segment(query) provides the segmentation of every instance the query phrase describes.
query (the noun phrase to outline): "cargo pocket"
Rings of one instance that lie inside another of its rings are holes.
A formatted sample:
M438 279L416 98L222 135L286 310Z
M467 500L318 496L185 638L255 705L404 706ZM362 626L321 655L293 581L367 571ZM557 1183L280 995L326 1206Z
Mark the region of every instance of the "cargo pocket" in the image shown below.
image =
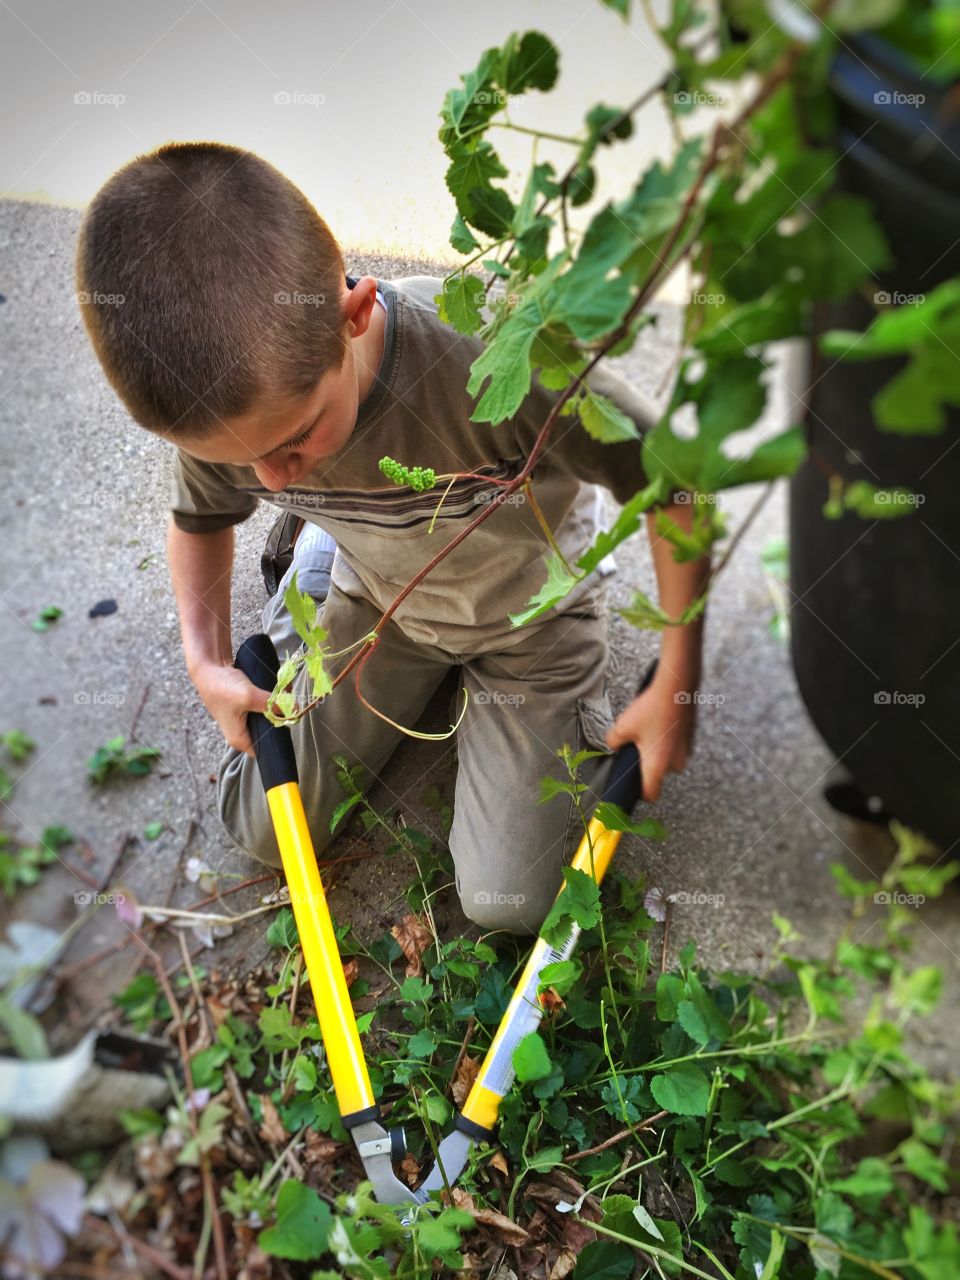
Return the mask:
M600 698L576 699L578 741L576 749L597 751L603 754L584 761L577 770L577 779L587 787L580 796L581 807L588 815L600 800L613 753L605 742L605 733L612 725L614 718L608 697L606 693ZM582 820L575 805L571 799L565 839L564 863L570 861L584 835Z
M600 698L587 699L581 698L576 702L581 743L580 749L600 750L606 754L612 754L604 736L615 721L608 695L604 693Z

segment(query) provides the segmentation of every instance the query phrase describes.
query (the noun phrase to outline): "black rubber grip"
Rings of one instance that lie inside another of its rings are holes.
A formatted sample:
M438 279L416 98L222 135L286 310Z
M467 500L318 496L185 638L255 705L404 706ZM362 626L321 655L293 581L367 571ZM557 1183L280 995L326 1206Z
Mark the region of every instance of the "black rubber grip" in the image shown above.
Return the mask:
M458 1112L454 1121L454 1128L461 1130L476 1141L495 1141L495 1130L481 1125L468 1119Z
M632 741L621 746L614 756L600 801L619 805L629 816L642 794L642 775L641 764L636 746ZM656 672L658 660L654 659L645 672L637 691L638 695L648 687Z
M359 1125L373 1121L381 1122L382 1118L381 1109L379 1103L374 1103L370 1107L350 1113L341 1115L341 1122L344 1128L348 1130Z
M265 792L282 783L299 782L295 753L289 728L273 726L262 713L249 712L247 722ZM263 633L250 636L240 645L234 664L257 687L268 692L274 689L279 668L279 659L272 641Z

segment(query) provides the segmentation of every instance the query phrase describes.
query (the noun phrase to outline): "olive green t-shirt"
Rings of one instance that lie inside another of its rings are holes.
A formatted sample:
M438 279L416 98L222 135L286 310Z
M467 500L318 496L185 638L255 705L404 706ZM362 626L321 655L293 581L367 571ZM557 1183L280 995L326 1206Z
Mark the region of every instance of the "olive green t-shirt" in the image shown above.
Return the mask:
M469 420L477 401L465 391L471 366L485 346L479 337L462 335L439 318L435 296L443 290L440 277L417 276L378 282L386 307L384 349L378 373L359 409L353 433L338 453L322 460L308 476L278 494L261 487L251 467L205 463L175 450L172 517L187 532L212 532L247 519L262 499L282 510L292 510L329 531L338 547L331 578L342 591L365 596L385 610L410 579L481 511L497 489L487 477L509 479L519 473L558 394L536 380L514 418L495 425ZM521 638L507 616L522 609L545 582L546 537L529 504L519 491L453 550L408 597L393 616L409 637L462 655L487 649L492 638ZM646 484L638 439L606 444L591 438L575 414L559 418L532 474L533 495L567 559L572 565L606 524L598 486L605 486L622 504ZM643 432L657 421L651 401L602 360L587 379L590 386L613 400ZM423 493L393 484L377 466L386 454L407 466L431 467L438 473L475 473ZM595 573L581 583L556 607L560 613L584 605L599 589Z

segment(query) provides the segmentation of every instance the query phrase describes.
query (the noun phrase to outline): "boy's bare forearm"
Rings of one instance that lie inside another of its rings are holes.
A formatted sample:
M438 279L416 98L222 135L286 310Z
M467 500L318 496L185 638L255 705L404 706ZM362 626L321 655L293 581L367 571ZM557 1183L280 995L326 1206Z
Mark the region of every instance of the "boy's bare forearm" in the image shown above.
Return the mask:
M167 535L167 551L173 588L179 615L186 664L192 678L206 665L232 663L232 642L230 622L231 576L234 548L234 532L232 526L212 533L196 534L182 531L171 518Z
M679 563L673 557L674 546L656 531L654 513L648 513L647 525L657 579L660 607L674 618L702 594L707 584L710 570L710 556L689 562ZM682 626L671 626L664 629L660 652L660 671L663 678L668 675L675 680L678 688L693 690L697 687L701 672L704 619L703 614L695 620ZM664 514L687 532L691 530L693 510L692 504L673 504L663 508Z

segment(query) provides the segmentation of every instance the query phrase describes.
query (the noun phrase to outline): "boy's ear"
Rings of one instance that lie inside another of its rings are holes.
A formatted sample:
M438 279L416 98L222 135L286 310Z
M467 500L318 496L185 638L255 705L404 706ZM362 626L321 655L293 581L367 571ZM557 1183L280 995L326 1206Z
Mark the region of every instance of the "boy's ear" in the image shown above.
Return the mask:
M351 337L359 337L365 332L370 323L376 301L377 281L373 276L365 276L358 279L352 288L344 282L343 291L343 313Z

